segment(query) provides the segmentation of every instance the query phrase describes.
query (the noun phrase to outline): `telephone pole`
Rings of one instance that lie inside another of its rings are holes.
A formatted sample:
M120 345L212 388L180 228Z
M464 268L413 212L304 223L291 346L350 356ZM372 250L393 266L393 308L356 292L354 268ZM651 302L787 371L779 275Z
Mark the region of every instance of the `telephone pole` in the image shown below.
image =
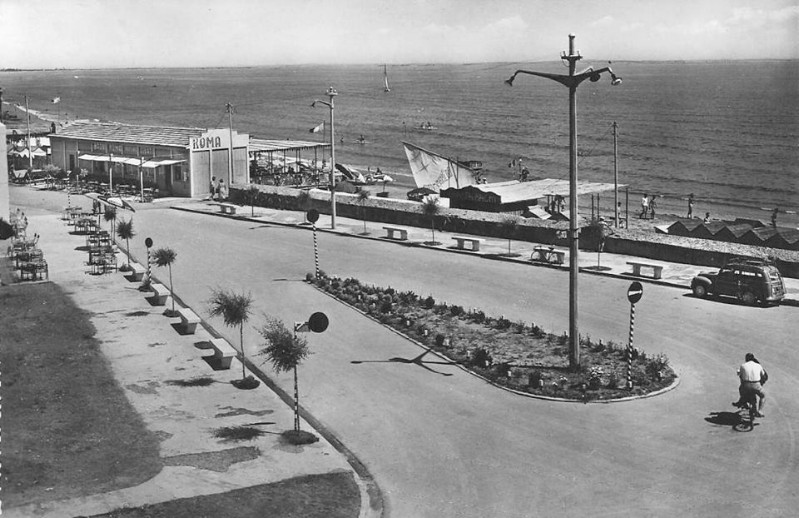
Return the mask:
M229 116L229 150L229 168L228 189L230 186L233 182L233 144L232 121L233 105L229 102L225 105Z

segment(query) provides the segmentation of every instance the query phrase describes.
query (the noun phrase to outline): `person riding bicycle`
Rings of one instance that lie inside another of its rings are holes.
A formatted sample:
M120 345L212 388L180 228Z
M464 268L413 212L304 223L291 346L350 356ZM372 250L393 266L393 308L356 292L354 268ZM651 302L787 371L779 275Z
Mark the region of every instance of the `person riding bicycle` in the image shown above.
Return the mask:
M739 400L732 404L740 408L744 406L751 396L756 396L755 400L757 403L757 417L765 417L762 412L766 395L762 387L768 379L768 374L756 358L752 352L745 355L745 362L738 368L738 375L740 380L739 393Z

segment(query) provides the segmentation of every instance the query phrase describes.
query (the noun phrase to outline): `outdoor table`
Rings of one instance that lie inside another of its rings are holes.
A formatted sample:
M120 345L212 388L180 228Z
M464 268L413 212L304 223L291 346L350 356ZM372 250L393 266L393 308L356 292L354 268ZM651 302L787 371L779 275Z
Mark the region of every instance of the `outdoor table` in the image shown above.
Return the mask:
M107 255L108 254L112 254L115 258L113 246L109 245L100 245L98 246L91 246L89 250L89 263L92 263L99 258Z
M43 253L41 249L35 248L30 249L22 250L17 253L14 258L15 260L15 266L18 270L25 263L39 259L43 259Z
M34 260L23 263L20 268L20 280L43 280L49 278L49 274L47 262L42 257Z

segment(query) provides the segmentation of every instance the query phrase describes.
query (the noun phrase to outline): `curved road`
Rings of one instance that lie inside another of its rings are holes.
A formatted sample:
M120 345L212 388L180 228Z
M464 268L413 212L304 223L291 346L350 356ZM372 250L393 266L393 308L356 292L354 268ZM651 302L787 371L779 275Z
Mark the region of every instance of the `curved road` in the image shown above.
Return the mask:
M306 230L238 221L154 207L135 213L133 254L143 260L145 235L178 252L173 271L175 293L207 319L206 301L215 285L252 292L257 308L244 337L247 351L254 354L261 340L256 330L265 312L289 323L304 320L315 311L325 311L332 322L326 333L307 336L314 354L300 367L300 401L367 465L383 492L388 517L663 516L789 516L799 507L795 427L799 406L790 395L799 393L799 353L794 346L798 308L782 306L766 309L695 299L678 289L645 284L644 298L636 307L636 344L651 353L666 352L683 380L678 389L656 398L624 403L579 405L524 398L495 388L453 366L430 363L425 366L388 361L394 357L411 358L419 354L418 347L299 281L313 269L312 234ZM523 319L559 333L568 326L567 273L403 246L377 240L364 240L319 232L320 265L326 272L419 293L517 320ZM627 280L580 275L580 330L593 338L626 343L628 328ZM753 350L769 371L767 416L752 433L738 433L727 423L737 391L735 370L747 351ZM236 345L239 334L212 318L212 325ZM290 392L292 377L271 375ZM155 271L164 280L166 271Z

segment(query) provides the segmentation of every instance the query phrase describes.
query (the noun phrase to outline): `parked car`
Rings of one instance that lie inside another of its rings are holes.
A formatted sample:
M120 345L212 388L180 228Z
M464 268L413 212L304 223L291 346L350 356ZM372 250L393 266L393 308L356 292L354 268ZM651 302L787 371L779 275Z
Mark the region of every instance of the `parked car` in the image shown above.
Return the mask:
M696 297L714 296L725 296L736 297L745 304L753 305L759 302L763 305L778 304L785 296L785 287L783 279L777 268L767 261L754 259L733 259L716 272L703 272L692 279L691 288Z

